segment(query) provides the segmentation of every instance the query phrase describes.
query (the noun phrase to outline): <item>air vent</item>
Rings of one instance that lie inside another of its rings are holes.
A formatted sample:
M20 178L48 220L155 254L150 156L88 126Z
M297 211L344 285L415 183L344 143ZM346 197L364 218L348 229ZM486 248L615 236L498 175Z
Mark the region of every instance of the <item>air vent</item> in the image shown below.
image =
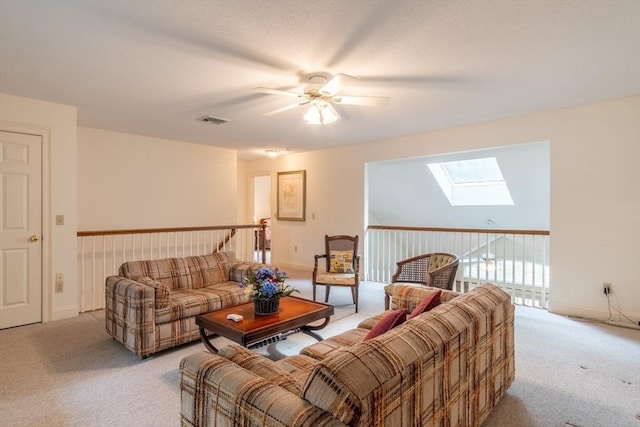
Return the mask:
M211 115L207 115L198 119L200 121L217 125L226 123L231 121L232 120L228 119L217 117Z

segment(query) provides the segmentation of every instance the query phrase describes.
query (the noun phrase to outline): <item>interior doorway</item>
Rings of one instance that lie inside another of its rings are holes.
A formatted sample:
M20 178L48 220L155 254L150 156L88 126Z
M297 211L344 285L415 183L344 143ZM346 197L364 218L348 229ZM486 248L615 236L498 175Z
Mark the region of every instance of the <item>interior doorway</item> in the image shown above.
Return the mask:
M268 175L253 176L253 217L252 215L253 223L266 225L265 232L266 262L270 264L271 256L271 176ZM256 258L254 259L261 259L260 253L256 253ZM256 252L260 249L259 245L256 245Z

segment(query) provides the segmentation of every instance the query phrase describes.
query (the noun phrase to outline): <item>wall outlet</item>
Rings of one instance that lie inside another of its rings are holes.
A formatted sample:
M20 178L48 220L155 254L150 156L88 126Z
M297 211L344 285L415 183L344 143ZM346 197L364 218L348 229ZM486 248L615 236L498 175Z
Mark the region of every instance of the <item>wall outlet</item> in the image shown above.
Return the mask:
M62 293L63 291L63 286L64 282L63 273L56 273L55 288L55 293Z
M609 295L611 292L611 283L605 282L602 283L603 287L603 292L605 295Z
M297 252L298 250L298 248L296 244L294 247L294 252Z

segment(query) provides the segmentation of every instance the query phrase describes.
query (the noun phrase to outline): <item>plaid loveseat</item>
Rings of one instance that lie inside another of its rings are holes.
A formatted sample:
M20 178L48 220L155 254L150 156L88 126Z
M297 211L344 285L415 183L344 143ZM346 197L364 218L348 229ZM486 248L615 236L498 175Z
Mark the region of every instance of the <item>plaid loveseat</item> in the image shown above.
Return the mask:
M181 421L183 426L396 426L479 426L514 380L514 308L508 295L493 284L483 284L465 294L443 291L443 303L431 310L413 318L385 333L367 341L362 340L381 316L365 320L357 328L309 346L297 354L275 362L235 344L222 348L218 355L202 352L186 356L180 363L182 408ZM433 288L398 285L393 291L394 306L412 310Z
M247 302L250 297L239 285L250 269L256 269L264 265L238 261L233 252L221 252L208 255L145 261L126 262L120 266L118 276L107 277L105 286L106 306L105 314L107 332L127 348L143 358L161 350L199 339L199 329L195 323L195 315Z

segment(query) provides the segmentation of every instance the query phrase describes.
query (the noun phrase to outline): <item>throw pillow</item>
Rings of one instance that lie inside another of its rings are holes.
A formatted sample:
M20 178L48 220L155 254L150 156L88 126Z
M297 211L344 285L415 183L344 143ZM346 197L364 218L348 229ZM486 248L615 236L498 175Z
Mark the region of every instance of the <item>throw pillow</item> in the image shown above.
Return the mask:
M353 250L346 251L330 251L330 273L354 273L353 266Z
M428 311L435 307L441 303L441 295L442 291L439 289L436 291L432 292L418 304L412 312L408 317L408 319L412 318L418 315Z
M407 310L403 308L389 311L382 317L363 339L365 341L380 335L403 323L406 318Z

